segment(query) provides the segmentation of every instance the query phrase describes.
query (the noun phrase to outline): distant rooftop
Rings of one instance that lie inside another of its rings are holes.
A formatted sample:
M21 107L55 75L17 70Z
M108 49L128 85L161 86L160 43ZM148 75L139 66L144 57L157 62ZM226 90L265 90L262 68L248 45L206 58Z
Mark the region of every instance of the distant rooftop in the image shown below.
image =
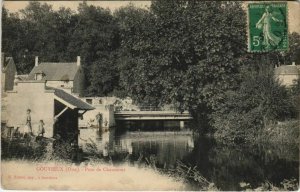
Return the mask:
M28 74L24 74L26 75L17 75L17 78L22 81L29 79L28 78Z
M298 65L283 65L281 66L280 66L276 68L275 69L275 75L299 75L300 73L299 68L300 70L300 66Z

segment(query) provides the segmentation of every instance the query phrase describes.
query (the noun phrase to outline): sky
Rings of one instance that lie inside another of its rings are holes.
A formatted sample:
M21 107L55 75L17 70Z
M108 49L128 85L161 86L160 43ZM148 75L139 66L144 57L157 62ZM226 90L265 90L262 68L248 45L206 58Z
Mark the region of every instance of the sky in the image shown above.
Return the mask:
M92 5L99 6L104 8L108 8L113 11L123 6L125 6L131 3L138 7L145 8L150 6L151 2L149 1L87 1L87 5ZM58 10L59 8L63 6L68 7L75 11L76 11L79 4L83 2L84 1L38 1L41 2L45 2L52 5L54 10ZM5 1L4 4L5 7L12 12L16 12L21 9L22 9L28 5L28 1Z
M87 1L88 4L91 5L99 6L104 8L108 8L113 11L123 6L125 6L131 3L136 6L141 8L145 8L150 7L151 2L149 1ZM289 23L289 28L290 32L296 32L300 33L300 1L294 1L292 2L288 2L288 11L289 15L288 19ZM41 1L52 5L54 10L56 10L63 6L68 7L76 12L78 4L82 2L83 1L74 1L68 0L70 1ZM28 1L4 1L4 6L11 12L17 12L21 9L25 8L28 4Z

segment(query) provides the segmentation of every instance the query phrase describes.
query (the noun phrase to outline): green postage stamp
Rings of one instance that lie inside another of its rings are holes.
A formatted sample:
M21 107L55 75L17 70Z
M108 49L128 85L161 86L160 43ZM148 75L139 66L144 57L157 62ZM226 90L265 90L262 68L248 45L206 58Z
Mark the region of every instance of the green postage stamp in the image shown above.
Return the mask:
M249 3L248 6L248 50L251 52L256 52L279 51L283 51L288 50L288 35L287 6L287 2L270 2L266 3Z

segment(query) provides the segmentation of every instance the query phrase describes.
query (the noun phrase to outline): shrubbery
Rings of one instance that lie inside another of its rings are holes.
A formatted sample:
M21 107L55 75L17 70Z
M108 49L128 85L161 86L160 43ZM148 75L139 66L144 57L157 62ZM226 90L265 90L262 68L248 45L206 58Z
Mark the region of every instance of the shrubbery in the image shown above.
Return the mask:
M281 122L277 124L271 124L264 128L259 135L260 136L256 139L260 142L273 142L292 143L299 143L299 122L298 120L295 120L291 121Z
M28 140L12 140L5 138L1 138L1 158L4 159L24 159L37 160L41 160L46 152L46 146L47 144L43 142L39 142L39 143Z
M280 85L278 81L274 77L273 69L266 67L260 67L257 71L252 68L246 68L241 71L242 81L239 87L235 90L231 90L227 91L216 109L212 114L212 119L211 123L215 129L215 137L237 141L252 140L257 137L261 130L272 124L291 118L295 117L296 113L295 105L293 101L292 96L286 88Z
M52 141L46 138L43 138L39 140L35 140L36 137L31 136L26 138L1 138L1 159L23 159L40 161L45 160L62 160L66 161L75 160L76 154L76 149L66 142L60 142L56 144L55 148L53 148Z

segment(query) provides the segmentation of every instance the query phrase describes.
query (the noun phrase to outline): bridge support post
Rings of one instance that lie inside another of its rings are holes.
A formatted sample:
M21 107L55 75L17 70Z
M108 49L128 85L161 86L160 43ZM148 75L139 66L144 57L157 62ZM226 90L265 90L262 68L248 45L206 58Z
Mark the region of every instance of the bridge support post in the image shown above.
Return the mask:
M180 121L180 129L183 129L184 127L184 121Z
M145 122L143 120L141 123L141 128L144 129L145 127Z

